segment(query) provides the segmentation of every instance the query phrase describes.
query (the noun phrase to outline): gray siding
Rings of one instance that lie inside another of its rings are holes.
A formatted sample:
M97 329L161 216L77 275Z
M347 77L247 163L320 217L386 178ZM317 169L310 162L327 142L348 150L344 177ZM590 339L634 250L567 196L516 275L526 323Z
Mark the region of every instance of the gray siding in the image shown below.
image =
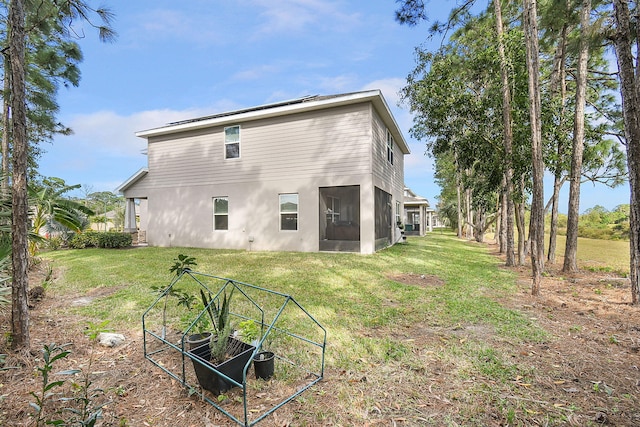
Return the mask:
M224 159L224 146L223 127L175 136L150 139L148 151L149 175L143 186L153 188L250 182L289 179L307 179L329 175L362 174L371 172L368 159L370 135L370 115L366 105L355 105L313 114L309 113L237 124L241 127L240 159Z
M224 159L224 126L220 126L149 137L148 146L148 174L125 191L125 197L146 198L148 205L147 242L155 246L201 247L256 250L319 251L319 187L360 185L361 253L373 253L375 249L373 207L374 185L392 194L394 200L403 200L403 153L396 147L393 166L386 161L386 127L370 101L308 112L228 124L240 126L240 159ZM283 193L297 193L299 197L298 231L280 231L278 196ZM213 230L213 197L229 197L229 230Z
M380 188L391 194L396 198L403 198L404 181L403 170L404 172L403 153L394 141L394 161L393 165L388 162L387 157L387 150L386 135L387 127L377 113L373 110L372 131L373 138L372 155L373 175ZM401 194L395 194L398 190Z
M396 202L400 202L400 221L403 217L404 205L404 157L402 152L395 142L393 148L394 154L393 165L387 159L387 142L386 137L387 131L387 127L378 114L374 111L372 115L372 131L373 139L372 150L373 180L374 186L381 188L392 196L392 214L395 218L396 212ZM392 241L397 243L402 237L400 228L394 227L392 231Z

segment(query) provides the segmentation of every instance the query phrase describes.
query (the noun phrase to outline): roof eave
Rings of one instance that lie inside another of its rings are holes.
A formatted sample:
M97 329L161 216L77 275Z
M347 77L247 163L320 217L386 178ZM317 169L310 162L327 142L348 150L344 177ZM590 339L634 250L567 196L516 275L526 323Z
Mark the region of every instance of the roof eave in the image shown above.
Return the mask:
M131 186L140 179L145 176L148 172L148 168L141 168L124 182L114 190L116 194L123 193Z
M330 106L339 106L371 101L389 127L396 142L404 154L410 154L408 146L380 90L371 90L336 97L286 105L270 108L246 111L224 116L190 122L186 122L135 132L136 136L143 138L172 134L186 131L197 130L209 127L281 116L294 113L313 111L326 108Z

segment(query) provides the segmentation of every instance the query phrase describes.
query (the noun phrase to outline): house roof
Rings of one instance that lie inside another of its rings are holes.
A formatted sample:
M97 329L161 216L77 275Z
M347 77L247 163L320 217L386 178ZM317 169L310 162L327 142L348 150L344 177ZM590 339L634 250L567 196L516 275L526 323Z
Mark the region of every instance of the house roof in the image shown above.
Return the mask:
M141 168L118 187L115 189L115 193L122 193L128 188L134 184L148 173L148 168Z
M215 126L240 122L288 115L295 113L305 112L365 102L372 102L376 110L389 129L396 142L404 154L410 154L408 145L401 132L380 90L365 91L333 95L322 95L306 96L301 98L232 111L186 120L170 123L162 127L136 132L136 136L146 138Z
M410 206L419 205L425 205L428 209L430 206L428 199L424 197L416 195L410 188L406 187L404 189L404 202L405 206L410 205Z

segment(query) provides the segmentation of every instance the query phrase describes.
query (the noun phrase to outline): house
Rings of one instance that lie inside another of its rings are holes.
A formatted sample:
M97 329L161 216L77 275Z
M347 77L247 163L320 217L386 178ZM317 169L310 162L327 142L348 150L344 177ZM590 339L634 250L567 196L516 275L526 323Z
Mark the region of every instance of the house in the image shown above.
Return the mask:
M101 213L96 213L96 217L99 218L99 222L94 221L89 224L89 228L93 231L101 231L101 232L118 230L118 229L122 230L122 221L118 214L115 210L105 212Z
M409 153L408 146L380 91L373 90L329 96L312 96L173 123L158 128L137 132L137 136L147 139L148 165L129 178L117 189L126 198L125 231L139 232L149 245L256 250L303 251L347 251L368 254L399 241L402 237L397 224L401 222L404 184L404 155ZM135 227L134 207L139 204L139 230Z
M404 189L404 227L406 235L413 235L424 236L427 232L431 232L435 228L442 228L446 226L440 219L438 215L434 209L430 207L429 200L416 194L410 188L406 187Z

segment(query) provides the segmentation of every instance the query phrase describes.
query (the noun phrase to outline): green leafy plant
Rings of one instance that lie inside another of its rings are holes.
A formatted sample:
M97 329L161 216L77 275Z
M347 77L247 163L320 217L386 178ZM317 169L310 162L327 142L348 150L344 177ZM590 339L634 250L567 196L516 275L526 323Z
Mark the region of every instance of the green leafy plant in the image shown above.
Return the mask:
M213 326L214 336L211 341L211 357L212 361L219 363L225 360L227 354L233 354L234 350L229 343L229 337L232 331L231 323L229 319L230 302L236 287L232 287L228 295L225 289L222 297L222 301L214 301L201 289L200 291L202 302L208 314Z
M180 253L177 258L174 258L174 264L169 268L169 272L175 275L174 281L167 287L155 286L151 286L151 289L155 292L166 295L165 296L163 311L163 322L161 335L163 339L166 337L166 313L168 300L169 296L175 296L178 300L178 305L184 305L189 311L198 299L194 296L189 294L181 290L173 285L179 276L181 275L186 271L190 271L191 267L197 265L195 258Z
M174 293L178 300L177 305L181 307L181 305L190 310L197 304L197 297L189 293L180 290L176 290Z
M170 273L175 273L176 276L180 276L184 271L189 271L192 267L197 265L196 259L187 255L179 254L177 258L174 259L174 264L169 268Z
M54 344L44 345L42 352L43 366L36 368L42 377L41 388L36 392L29 392L36 399L29 404L35 410L34 417L36 427L51 425L60 426L94 427L103 414L102 409L107 403L100 403L98 398L104 394L103 389L92 387L91 374L91 367L93 359L93 352L86 370L70 369L53 373L54 366L59 361L68 357L72 353L66 349L67 345L60 345ZM81 380L77 382L71 380L71 393L66 393L64 388L65 380L52 380L52 374L73 376L82 372ZM103 329L107 322L103 322L97 325L92 324L87 335L96 337L99 332L95 332ZM65 407L55 412L55 418L51 418L49 406L54 402L61 402Z
M63 410L71 414L65 425L75 425L83 427L94 427L99 419L102 418L103 411L102 409L107 403L99 403L97 399L105 394L101 388L92 388L93 383L90 376L91 368L91 362L86 371L83 371L82 380L78 382L72 382L73 396L61 398L61 401L72 404Z
M0 308L6 305L8 305L11 297L11 293L12 291L11 286L7 285L9 278L2 278L4 279L0 279Z
M107 320L97 323L89 322L85 329L84 334L88 336L90 340L94 341L98 338L99 334L103 332L113 332L113 329L107 327L111 320Z
M41 388L37 393L33 391L29 393L34 397L35 402L30 402L30 406L35 410L34 418L36 427L47 425L65 425L64 420L58 419L55 420L47 419L47 405L55 396L55 391L64 384L65 380L51 381L50 376L54 367L54 363L67 357L71 352L65 349L66 345L60 346L54 343L48 345L44 345L42 352L43 360L43 366L36 368L42 377ZM78 373L78 370L74 369L58 372L59 375L70 375Z
M241 338L244 342L251 343L256 342L260 337L260 328L256 322L252 320L246 320L238 323L239 334Z

